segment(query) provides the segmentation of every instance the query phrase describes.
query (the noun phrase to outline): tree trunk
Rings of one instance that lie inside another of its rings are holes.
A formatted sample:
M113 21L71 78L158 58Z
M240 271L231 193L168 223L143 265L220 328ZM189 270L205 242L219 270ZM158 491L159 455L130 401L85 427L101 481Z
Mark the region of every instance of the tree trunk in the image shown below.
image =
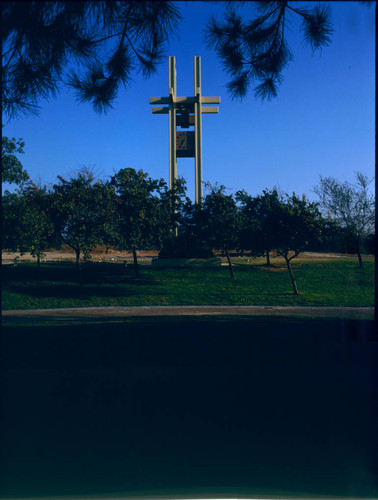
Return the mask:
M298 293L298 291L296 283L293 272L291 267L290 260L286 257L284 256L286 263L290 276L292 283L293 288L293 292L296 296Z
M234 280L235 279L232 265L229 255L227 248L225 251L227 259L229 266L231 277Z
M138 265L136 249L134 248L133 247L132 252L133 252L134 266L135 277L139 277L139 269Z
M76 259L76 263L78 274L78 283L80 287L80 289L83 285L82 266L81 268L80 255L81 251L80 248L75 248Z
M37 258L37 267L39 270L40 266L40 256L38 253Z
M360 251L358 250L357 254L359 263L359 267L361 268L363 267L363 263Z
M80 248L76 248L75 251L76 257L76 261L77 269L79 270L81 269L80 260Z
M270 251L266 251L267 265L269 267L271 266L270 259Z
M356 242L356 251L358 258L359 263L359 267L361 268L363 267L363 263L361 254L360 245L360 239L357 239Z

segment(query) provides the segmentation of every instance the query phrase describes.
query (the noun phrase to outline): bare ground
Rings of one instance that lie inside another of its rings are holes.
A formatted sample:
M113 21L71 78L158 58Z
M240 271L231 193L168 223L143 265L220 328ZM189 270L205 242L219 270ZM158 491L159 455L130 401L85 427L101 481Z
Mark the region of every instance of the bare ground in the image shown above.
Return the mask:
M104 247L98 247L93 251L89 260L93 262L115 262L132 261L133 257L131 252L115 250L116 249L109 249L107 253ZM58 250L54 249L45 250L45 257L43 258L43 262L61 262L65 261L75 262L75 254L73 250L63 245L62 248ZM19 262L32 262L37 260L28 253L21 255L15 252L2 251L2 260L3 264L12 263L17 256ZM140 261L151 261L152 258L157 256L157 251L138 251L137 254Z
M132 253L111 248L107 252L105 247L99 245L92 253L89 261L96 262L132 262L133 258ZM49 249L44 252L45 256L41 262L75 262L75 252L66 245L63 245L59 250L55 249ZM348 259L356 259L356 255L350 254L328 253L304 252L299 255L298 259L319 259L323 258ZM19 253L6 251L2 250L2 264L13 264L16 257L19 262L37 262L29 253L21 255ZM137 253L139 262L149 264L152 258L157 258L158 252L153 250L147 251L138 251ZM248 258L247 253L242 257L235 252L229 254L237 260L239 258ZM270 259L273 261L280 258L273 255ZM374 255L365 255L364 258L374 258Z

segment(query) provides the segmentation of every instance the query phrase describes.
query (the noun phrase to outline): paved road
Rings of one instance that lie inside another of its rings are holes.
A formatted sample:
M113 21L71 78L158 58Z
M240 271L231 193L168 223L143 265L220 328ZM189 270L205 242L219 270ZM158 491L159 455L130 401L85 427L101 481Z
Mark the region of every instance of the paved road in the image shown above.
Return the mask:
M49 309L29 310L11 310L2 312L3 317L36 318L63 318L67 319L74 318L109 318L137 316L180 316L225 315L262 316L290 316L303 317L355 319L374 320L374 307L299 307L277 306L142 306L134 307L96 307Z

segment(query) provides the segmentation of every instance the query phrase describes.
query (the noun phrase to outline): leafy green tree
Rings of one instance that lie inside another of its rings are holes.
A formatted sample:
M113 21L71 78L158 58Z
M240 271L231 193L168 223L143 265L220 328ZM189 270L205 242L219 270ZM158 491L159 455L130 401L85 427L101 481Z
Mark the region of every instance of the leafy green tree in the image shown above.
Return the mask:
M50 215L51 195L45 186L39 186L31 181L11 194L7 190L3 197L3 247L22 254L29 252L33 257L37 259L37 266L40 267L41 260L44 256L44 251L51 246L54 238L54 227Z
M2 197L2 248L14 252L18 252L22 255L29 250L25 247L22 237L24 227L22 222L25 209L25 201L16 191L12 193L6 190Z
M101 191L101 197L102 217L99 229L101 242L106 246L106 254L110 246L116 246L119 240L117 213L117 203L118 201L114 186L109 182L102 182L99 187Z
M254 256L265 255L267 260L267 266L271 266L270 259L270 253L277 247L278 221L276 215L278 208L282 202L282 197L275 187L272 191L264 190L262 195L253 197L249 195L244 191L238 191L236 194L236 199L239 203L240 209L241 226L239 238L240 238L240 248L250 250Z
M26 209L23 218L24 231L23 232L23 238L32 256L37 259L37 266L40 267L40 261L45 256L44 251L51 246L54 236L54 227L50 215L51 195L45 186L39 186L31 182L21 189L22 195L26 202Z
M77 268L80 272L81 266L80 258L82 254L86 260L96 245L102 243L106 229L104 226L107 222L106 213L108 206L108 191L101 180L95 180L93 173L83 168L75 177L68 180L58 176L60 183L53 185L53 202L51 210L52 216L56 231L58 232L63 242L72 248L75 252Z
M238 237L240 226L240 219L236 203L232 194L227 195L225 186L212 186L208 185L210 192L205 196L202 206L202 212L205 220L204 225L206 239L210 247L215 249L222 250L226 255L229 267L231 278L235 279L231 261L228 250L237 248L239 245Z
M343 183L332 177L324 177L320 176L320 183L314 188L314 192L319 196L321 206L325 214L337 223L338 226L344 230L346 235L353 243L357 254L360 268L363 264L361 253L361 246L363 239L374 233L375 213L375 200L374 195L370 194L368 188L370 182L367 176L357 171L355 184L348 182Z
M257 84L254 89L256 97L270 99L277 96L279 84L283 81L282 71L293 58L291 50L285 38L285 31L291 21L292 16L298 16L302 21L302 29L305 43L309 45L314 50L320 49L330 43L333 31L328 8L319 4L310 8L285 0L265 0L253 2L226 2L227 12L220 22L213 17L208 23L206 30L205 39L208 47L214 49L226 72L231 78L228 84L228 90L233 97L244 97L251 85ZM252 19L245 19L237 13L237 5L250 3L254 11Z
M162 248L159 254L159 258L182 258L186 259L195 258L205 258L215 256L207 241L205 225L205 217L202 209L202 205L193 203L191 199L187 197L181 200L178 211L178 219L179 223L177 235L172 233L164 238Z
M17 156L24 153L24 149L25 145L24 141L20 138L19 139L2 136L1 141L2 146L1 149L2 177L2 182L20 185L29 180L29 176Z
M159 183L158 198L155 198L155 205L156 207L158 224L157 224L154 238L155 242L155 247L160 250L168 239L173 239L177 241L178 229L182 216L183 207L185 202L186 187L186 183L185 179L178 177L175 181L173 186L170 190L167 184L161 179Z
M98 112L109 109L120 87L130 85L133 70L140 70L146 78L156 70L156 66L163 58L165 45L170 35L175 32L180 16L178 8L171 1L103 1L89 2L53 1L46 2L34 1L9 1L1 3L2 49L2 109L10 118L18 114L37 113L39 99L57 95L62 82L71 86L76 91L79 101L89 101Z
M277 255L283 256L291 279L294 295L298 294L298 289L291 265L291 261L307 248L311 240L323 238L325 225L323 217L318 208L318 203L311 202L303 195L301 199L294 192L292 196L286 195L280 204L276 206L276 210L274 216L276 220L276 224L274 229L276 232L276 247Z
M119 170L112 178L111 183L115 188L117 196L118 240L118 247L122 250L131 250L133 255L135 275L139 277L139 271L137 255L138 250L154 246L162 240L162 231L168 231L171 222L174 227L174 213L173 206L166 189L166 184L162 179L154 180L141 170L137 171L131 168ZM162 191L165 205L161 202L160 195Z

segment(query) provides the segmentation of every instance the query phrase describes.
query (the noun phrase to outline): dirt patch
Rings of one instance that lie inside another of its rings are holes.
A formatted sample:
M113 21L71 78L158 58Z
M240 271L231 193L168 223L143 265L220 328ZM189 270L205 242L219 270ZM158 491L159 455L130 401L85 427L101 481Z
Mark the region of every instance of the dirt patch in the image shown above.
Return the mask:
M94 250L89 261L94 262L133 262L133 256L131 252L110 249L106 252L106 248L99 247ZM45 256L41 262L75 262L76 257L74 251L68 247L63 247L59 250L53 249L49 249L44 252ZM36 262L36 259L34 258L28 253L21 255L19 253L3 251L2 254L2 262L5 264L13 263L16 257L19 262ZM157 251L138 251L137 255L140 262L150 262L153 257L157 257L158 253Z
M327 253L305 252L299 254L298 258L307 259L331 258L354 259L358 258L357 257L356 255L352 254L329 253ZM367 257L372 257L374 256L368 255L364 256Z
M131 252L118 250L110 247L106 252L106 246L98 246L92 253L89 261L94 262L125 262L129 263L133 261L133 257ZM49 249L44 252L45 256L42 262L75 262L75 253L70 247L64 245L59 249ZM351 254L329 253L304 252L299 254L298 259L304 259L308 260L315 259L328 259L332 258L337 259L357 259L356 255ZM22 255L15 252L2 251L2 262L5 264L13 263L16 257L18 262L37 262L29 253ZM151 250L147 251L137 251L138 259L140 263L151 263L151 259L158 257L158 251ZM233 260L248 258L247 255L241 256L234 253ZM272 255L271 260L273 261L277 259L282 260L282 258ZM366 255L362 258L374 258L374 255ZM221 253L215 252L219 255Z

